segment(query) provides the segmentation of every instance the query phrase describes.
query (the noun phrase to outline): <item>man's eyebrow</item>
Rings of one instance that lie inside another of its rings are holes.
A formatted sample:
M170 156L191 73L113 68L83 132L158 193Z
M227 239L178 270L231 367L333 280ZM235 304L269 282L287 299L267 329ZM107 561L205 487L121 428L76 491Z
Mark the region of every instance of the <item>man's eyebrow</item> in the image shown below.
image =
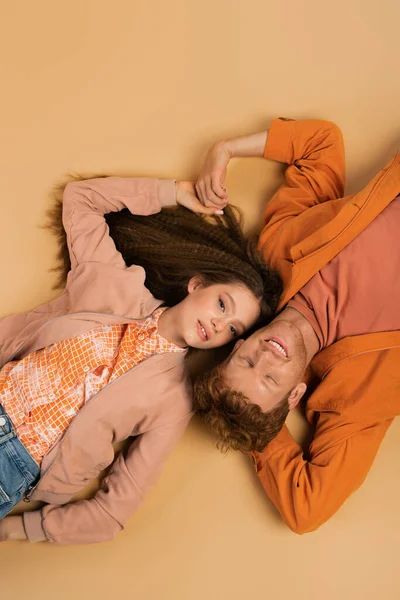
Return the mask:
M264 376L262 379L262 381L264 388L273 393L274 392L279 388L279 384L275 381L266 380Z
M236 358L237 360L236 364L241 367L244 368L253 368L253 366L245 357L241 356L236 356L234 355L231 357L229 362L231 362L233 358Z

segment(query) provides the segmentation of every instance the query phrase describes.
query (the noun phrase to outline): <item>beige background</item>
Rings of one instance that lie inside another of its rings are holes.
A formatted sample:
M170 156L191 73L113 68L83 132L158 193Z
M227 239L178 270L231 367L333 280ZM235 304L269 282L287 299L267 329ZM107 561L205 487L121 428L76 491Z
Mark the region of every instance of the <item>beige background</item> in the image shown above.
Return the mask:
M280 1L276 0L152 0L0 2L1 97L0 198L1 314L30 308L52 296L54 240L36 226L43 221L51 185L69 171L102 171L194 179L207 145L221 137L260 130L275 116L328 118L337 122L343 130L347 146L348 190L358 189L397 149L399 138L399 3L395 0ZM308 600L367 600L400 598L399 557L400 425L397 421L388 434L367 481L330 522L315 533L300 537L286 529L261 489L247 459L239 455L220 456L198 422L193 422L148 500L113 543L82 547L55 547L45 544L12 543L0 545L1 596L8 600L128 597L143 600L239 600L247 597ZM281 167L258 160L240 161L231 166L227 183L231 200L245 208L248 226L257 226L265 203L281 179ZM293 417L295 431L303 428L298 416Z

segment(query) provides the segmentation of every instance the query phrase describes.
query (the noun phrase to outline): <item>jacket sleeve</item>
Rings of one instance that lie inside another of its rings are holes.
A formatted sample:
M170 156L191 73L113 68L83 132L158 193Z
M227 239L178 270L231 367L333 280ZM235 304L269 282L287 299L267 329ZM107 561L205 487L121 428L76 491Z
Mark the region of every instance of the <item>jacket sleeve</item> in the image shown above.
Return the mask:
M350 422L334 413L319 413L315 435L309 449L308 460L304 458L302 449L293 439L286 426L268 446L264 452L253 454L256 471L267 494L279 511L284 521L294 532L301 534L313 531L329 519L352 493L362 484L372 464L382 440L393 419L375 423L361 422Z
M159 426L137 437L128 448L126 453L121 452L108 475L103 482L101 488L91 500L83 500L61 506L48 505L40 510L24 514L24 525L29 542L46 541L57 544L85 544L108 541L114 538L117 532L122 529L130 516L137 510L145 496L161 472L170 454L183 433L190 419L191 413L177 422Z
M175 182L171 180L164 180L140 178L107 177L73 182L68 184L64 190L63 201L63 225L67 235L67 242L70 255L72 269L82 262L90 261L107 263L125 269L125 264L121 255L116 249L113 241L109 235L109 228L103 216L110 212L116 212L128 207L131 213L141 215L149 215L159 212L162 206L175 204L176 200L175 189Z
M284 181L268 204L265 214L264 227L270 227L289 217L294 217L309 208L319 203L343 197L344 192L345 174L344 146L341 131L336 125L328 121L314 120L297 121L286 119L275 119L272 123L268 133L263 157L287 164Z

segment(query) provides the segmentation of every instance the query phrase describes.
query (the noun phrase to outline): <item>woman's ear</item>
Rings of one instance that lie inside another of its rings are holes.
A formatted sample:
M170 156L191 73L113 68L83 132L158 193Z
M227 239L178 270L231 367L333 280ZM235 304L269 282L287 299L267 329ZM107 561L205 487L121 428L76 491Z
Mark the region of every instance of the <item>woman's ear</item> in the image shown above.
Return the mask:
M300 382L295 388L294 387L290 394L288 400L289 408L290 410L294 408L298 403L302 397L305 393L307 388L307 386L304 382Z
M197 289L201 289L204 285L201 277L199 276L194 276L189 280L188 285L188 293L190 294Z

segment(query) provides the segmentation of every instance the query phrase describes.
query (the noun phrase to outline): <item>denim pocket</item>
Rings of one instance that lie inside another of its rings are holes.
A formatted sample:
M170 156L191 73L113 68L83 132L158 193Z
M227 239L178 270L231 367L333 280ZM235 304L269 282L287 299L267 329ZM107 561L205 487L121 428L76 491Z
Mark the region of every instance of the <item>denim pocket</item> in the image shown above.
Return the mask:
M40 470L38 466L21 443L13 429L11 421L6 413L2 411L2 407L0 405L0 519L4 510L8 512L16 502L20 500L25 490L38 478Z
M38 478L40 473L40 469L18 438L15 432L10 419L3 408L0 404L0 520L21 500L24 493Z
M5 491L1 485L0 483L0 504L6 503L10 502L10 498Z
M14 460L14 450L13 446L15 438L0 445L0 498L5 502L9 501L21 488L29 486L24 476L24 474Z
M0 485L0 520L10 513L14 506L19 503L22 499L25 491L25 489L19 489L10 499ZM5 495L3 500L2 492ZM7 496L8 500L5 499Z

